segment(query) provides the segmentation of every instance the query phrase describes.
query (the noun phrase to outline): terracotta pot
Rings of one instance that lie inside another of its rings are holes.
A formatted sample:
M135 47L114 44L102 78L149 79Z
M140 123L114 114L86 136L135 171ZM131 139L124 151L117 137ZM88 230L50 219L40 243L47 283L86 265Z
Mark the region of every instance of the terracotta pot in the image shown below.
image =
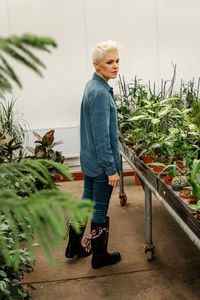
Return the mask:
M141 183L138 176L136 172L135 173L135 184L137 185L141 185Z
M146 155L148 156L143 155L142 157L143 161L145 164L150 163L154 161L154 157L152 156L150 156Z
M162 173L159 175L160 179L163 179L163 181L166 176L166 173L162 172L164 173Z
M165 167L163 166L161 166L153 165L153 171L157 173L158 173L162 172Z
M55 182L63 182L68 181L68 178L67 178L62 175L56 174L52 176L54 177L53 178Z
M193 204L195 204L195 199L189 199L187 202L188 205Z
M135 151L134 147L130 144L130 145L127 146L132 150Z
M185 167L185 165L180 161L176 161L176 164L178 168L177 169L177 170L182 169L186 168Z
M178 195L180 195L178 196L184 199L189 199L194 200L195 199L194 195L190 194L193 192L189 189L184 189L180 191L179 191Z
M169 185L173 184L172 183L173 176L171 175L167 175L169 176L165 176L164 179L165 183Z
M196 215L198 220L200 220L200 212L198 211L197 210Z

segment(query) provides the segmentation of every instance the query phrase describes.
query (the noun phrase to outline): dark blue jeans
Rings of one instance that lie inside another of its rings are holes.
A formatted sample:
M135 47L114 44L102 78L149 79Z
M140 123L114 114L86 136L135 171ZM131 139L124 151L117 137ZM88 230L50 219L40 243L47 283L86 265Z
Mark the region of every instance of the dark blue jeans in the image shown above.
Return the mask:
M84 192L82 198L83 199L89 199L93 200L94 204L94 211L92 219L93 222L98 223L105 223L106 221L106 217L109 205L109 203L113 188L112 186L108 185L108 176L104 173L96 177L90 177L86 175L84 175Z

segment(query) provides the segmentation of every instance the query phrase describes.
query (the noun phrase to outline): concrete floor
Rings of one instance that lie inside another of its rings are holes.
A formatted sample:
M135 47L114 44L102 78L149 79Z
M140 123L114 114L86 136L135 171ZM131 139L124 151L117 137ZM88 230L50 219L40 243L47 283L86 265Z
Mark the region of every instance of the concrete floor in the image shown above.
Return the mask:
M101 299L116 300L142 299L155 300L160 299L165 300L182 299L200 299L200 252L189 239L178 225L167 212L157 199L153 198L153 242L155 246L155 258L152 262L148 262L144 253L143 245L145 238L144 194L141 187L135 185L133 177L125 177L125 191L128 197L128 205L122 208L119 203L118 192L118 188L115 187L111 200L109 212L111 227L109 243L109 251L119 251L122 257L121 261L115 265L106 267L96 270L92 269L90 263L91 257L72 260L68 260L64 257L65 243L62 249L58 249L55 255L58 262L57 268L51 266L37 248L35 271L33 273L26 276L24 282L33 284L37 289L33 294L33 299L42 300L80 300L93 299L97 300ZM75 193L80 196L82 195L83 181L77 181L75 182L67 182L61 184L61 188ZM89 232L89 225L86 231Z

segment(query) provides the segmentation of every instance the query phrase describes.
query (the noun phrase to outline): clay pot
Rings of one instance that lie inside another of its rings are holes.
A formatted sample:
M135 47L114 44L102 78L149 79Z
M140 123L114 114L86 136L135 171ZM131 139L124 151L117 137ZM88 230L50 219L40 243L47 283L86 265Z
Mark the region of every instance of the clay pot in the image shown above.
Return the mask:
M128 146L131 150L135 151L134 147L130 144Z
M173 184L172 183L173 176L171 175L167 175L169 176L165 176L164 179L165 183L169 185Z
M197 211L196 214L198 220L200 220L200 211Z
M161 166L153 165L153 171L157 173L158 173L162 172L165 167L163 166Z
M136 172L135 173L135 184L137 185L141 185L141 183L138 176Z
M178 194L180 198L194 200L195 199L194 195L193 195L191 190L189 189L184 189L180 191L179 192Z
M176 164L178 168L177 169L177 170L182 169L186 168L185 167L185 165L180 161L176 161Z
M152 156L147 156L143 155L142 157L143 161L145 164L150 163L154 161L154 157Z

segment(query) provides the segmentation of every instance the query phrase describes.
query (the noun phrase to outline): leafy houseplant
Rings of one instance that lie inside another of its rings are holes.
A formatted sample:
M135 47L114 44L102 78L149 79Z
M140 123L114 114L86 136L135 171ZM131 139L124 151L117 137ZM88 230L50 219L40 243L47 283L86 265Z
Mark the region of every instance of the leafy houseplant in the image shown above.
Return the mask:
M0 134L0 140L3 142L0 142L0 163L3 162L10 162L17 159L17 160L20 159L20 158L22 154L23 145L21 141L16 141L18 140L18 136L13 137L15 138L10 138L7 136L1 133ZM17 155L15 155L16 153L17 151Z
M24 272L26 273L30 273L34 271L32 265L34 264L34 260L31 256L28 250L24 248L20 248L19 253L19 263L18 270L14 270L13 266L8 266L5 262L4 257L0 253L0 299L15 299L14 297L18 297L17 299L28 299L32 297L29 290L21 285L21 282L24 276ZM13 252L15 242L13 238L12 233L11 227L5 216L2 216L2 222L0 226L2 235L5 239L5 241L9 250L11 260L14 260L14 250ZM19 239L22 243L24 239L23 236L23 232L19 233ZM33 285L28 285L29 288L34 289Z
M197 220L198 218L200 221L200 200L195 204L190 204L190 207L194 210L196 211Z
M32 133L39 139L35 141L36 144L40 144L33 149L32 147L27 146L27 148L34 156L34 158L39 158L48 159L56 162L63 163L64 161L64 156L62 156L61 152L55 151L53 149L54 147L63 143L62 141L54 142L54 136L55 130L50 130L49 132L45 133L45 134L42 138L40 135L35 132Z
M196 204L200 199L200 160L194 159L191 172L191 177L187 179L192 188L192 189L195 199Z

